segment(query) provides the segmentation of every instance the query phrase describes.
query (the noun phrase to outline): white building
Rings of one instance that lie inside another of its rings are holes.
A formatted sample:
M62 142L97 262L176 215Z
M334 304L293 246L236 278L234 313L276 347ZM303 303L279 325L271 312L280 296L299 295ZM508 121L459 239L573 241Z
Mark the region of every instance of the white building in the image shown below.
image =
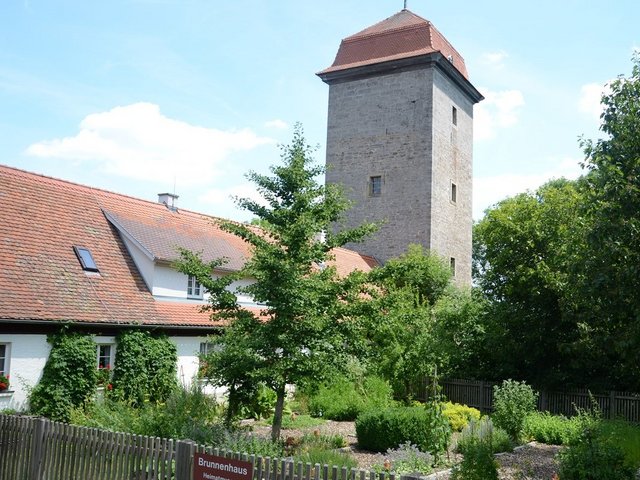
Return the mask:
M8 408L19 410L25 409L29 389L38 382L49 353L47 334L59 331L62 324L69 321L73 329L93 335L97 345L95 366L115 362L115 336L121 329L135 327L166 333L177 346L179 380L187 385L197 375L200 346L220 325L198 310L207 300L206 295L196 282L171 267L178 258L178 247L200 252L205 262L225 256L229 261L213 275L224 275L239 269L250 254L249 246L236 237L219 229L214 218L173 207L173 195L161 194L158 202L146 201L0 165L0 373L11 376L9 389L0 393L0 410ZM369 270L375 263L372 259L348 250L336 249L335 254L338 269L342 274L355 269ZM246 308L260 311L250 298L239 297ZM252 279L244 279L234 285L246 284Z

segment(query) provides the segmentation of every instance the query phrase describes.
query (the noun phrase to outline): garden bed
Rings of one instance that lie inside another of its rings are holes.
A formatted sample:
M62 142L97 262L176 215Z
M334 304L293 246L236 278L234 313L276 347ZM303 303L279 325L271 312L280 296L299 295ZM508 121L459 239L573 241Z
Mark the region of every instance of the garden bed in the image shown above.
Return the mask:
M532 442L526 445L517 448L514 452L499 454L495 457L500 465L499 474L500 480L550 480L558 468L555 456L561 447ZM282 429L282 438L292 437L297 438L307 433L311 433L315 430L324 435L342 435L347 441L350 455L357 460L359 468L367 470L376 464L382 464L384 460L384 454L370 452L358 449L354 422L325 421L321 426L298 429ZM254 433L259 436L267 438L270 434L270 427L260 425L250 422ZM439 480L448 480L449 474L441 471L435 478ZM460 455L449 452L450 460L454 463L460 460Z

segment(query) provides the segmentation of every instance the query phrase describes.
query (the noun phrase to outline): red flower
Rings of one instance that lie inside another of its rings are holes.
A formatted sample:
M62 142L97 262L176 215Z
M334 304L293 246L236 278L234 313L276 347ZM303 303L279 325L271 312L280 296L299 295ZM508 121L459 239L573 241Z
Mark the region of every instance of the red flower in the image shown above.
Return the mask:
M2 382L0 382L0 390L4 390L7 389L8 385L6 383Z
M111 383L110 382L107 386L107 390L111 391L113 387Z

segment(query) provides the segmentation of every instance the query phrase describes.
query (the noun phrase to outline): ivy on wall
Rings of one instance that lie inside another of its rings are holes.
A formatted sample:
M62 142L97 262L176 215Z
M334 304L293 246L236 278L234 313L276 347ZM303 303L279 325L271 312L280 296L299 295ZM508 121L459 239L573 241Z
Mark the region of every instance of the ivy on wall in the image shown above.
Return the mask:
M165 336L153 336L145 331L124 331L118 335L115 363L112 382L113 386L112 394L117 398L131 402L135 405L140 405L146 400L154 402L164 401L177 386L177 378L176 374L177 358L176 346Z
M30 396L30 408L32 413L61 421L68 421L72 409L83 405L90 400L95 392L97 378L96 359L96 345L90 336L64 331L48 336L47 341L52 345L50 353L44 368L42 378L34 388Z

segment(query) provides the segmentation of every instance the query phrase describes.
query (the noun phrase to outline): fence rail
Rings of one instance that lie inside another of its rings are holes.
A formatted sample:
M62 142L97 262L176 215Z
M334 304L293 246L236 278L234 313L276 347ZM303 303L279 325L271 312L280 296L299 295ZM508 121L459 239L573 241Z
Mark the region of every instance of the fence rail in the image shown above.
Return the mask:
M538 400L538 410L569 416L576 415L576 407L588 410L591 406L591 396L597 402L604 418L622 418L631 422L640 423L640 394L625 392L591 393L586 389L573 389L565 391L547 391L541 390ZM455 379L446 379L439 382L444 396L452 402L465 404L485 412L493 411L493 386L500 383L482 381Z
M296 462L290 459L264 457L217 449L187 441L179 441L107 431L70 425L40 418L0 415L0 480L192 480L193 458L196 452L252 462L254 469L253 480L396 480L396 474L343 468L333 466Z

